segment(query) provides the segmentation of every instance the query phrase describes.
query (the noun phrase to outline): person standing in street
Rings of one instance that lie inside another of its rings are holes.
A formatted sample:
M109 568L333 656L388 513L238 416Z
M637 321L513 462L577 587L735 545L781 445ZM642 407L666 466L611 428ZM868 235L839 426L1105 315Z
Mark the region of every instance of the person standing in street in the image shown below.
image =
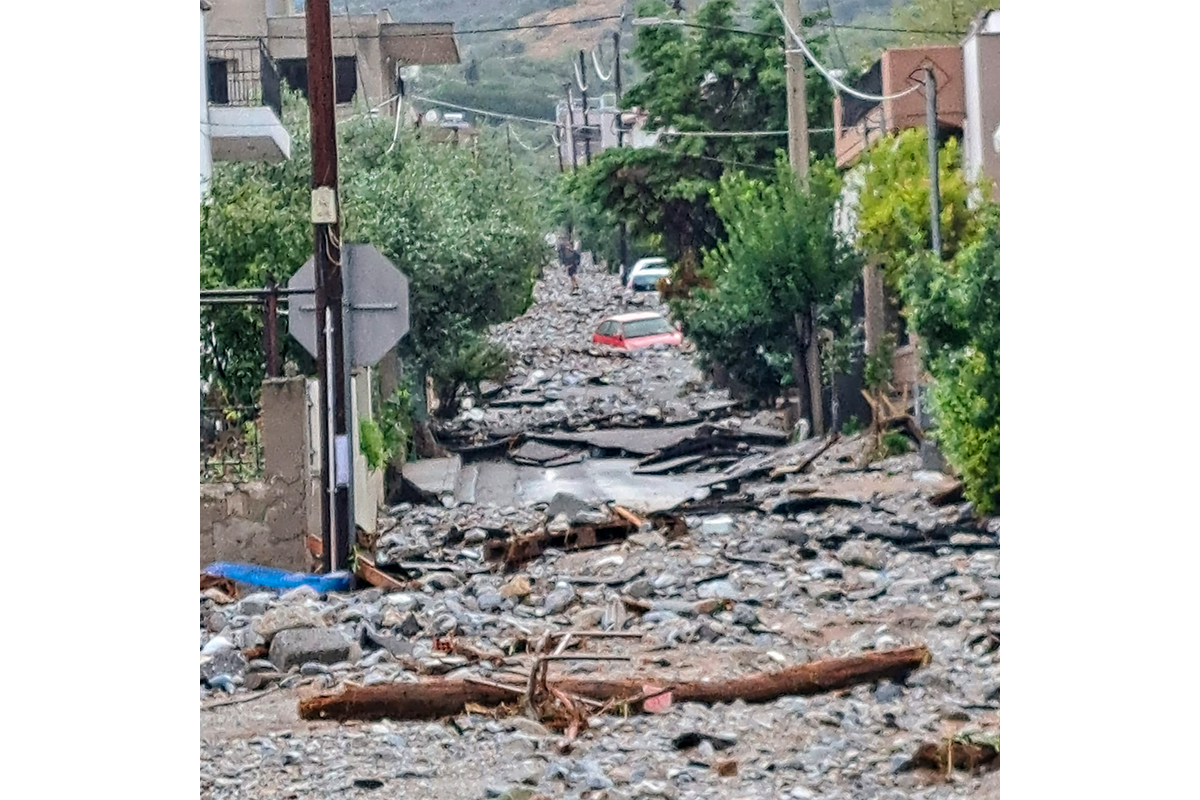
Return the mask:
M573 242L568 249L567 256L567 273L570 280L573 294L578 292L578 280L577 275L581 259L580 255L578 242Z

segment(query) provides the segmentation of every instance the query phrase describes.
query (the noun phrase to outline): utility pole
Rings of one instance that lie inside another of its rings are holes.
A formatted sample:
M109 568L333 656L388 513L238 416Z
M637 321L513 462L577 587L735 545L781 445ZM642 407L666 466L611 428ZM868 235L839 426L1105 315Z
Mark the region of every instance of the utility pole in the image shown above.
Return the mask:
M940 226L940 199L938 153L937 86L932 65L925 69L924 83L926 98L926 121L928 145L928 156L930 176L931 247L936 258L941 258L942 248Z
M352 470L347 408L350 378L346 366L343 318L344 297L341 264L334 84L330 0L309 0L306 12L307 63L311 134L316 312L319 326L318 363L322 409L328 416L322 428L323 511L322 564L326 571L348 570L351 538L350 477Z
M586 89L581 86L581 98L583 121L585 158L587 166L591 166L590 132L588 110L588 99ZM584 80L584 86L586 86L586 74L585 55L584 50L580 49L578 55L580 74Z
M802 186L806 183L809 166L809 152L807 122L806 91L804 70L805 58L789 35L785 34L785 48L789 143L789 161ZM783 0L785 17L792 30L799 32L803 23L799 0Z
M578 161L578 156L575 141L575 125L572 101L571 85L569 82L564 84L564 88L566 93L566 103L568 119L569 145L569 149L573 172L577 171Z
M613 71L615 83L617 131L617 148L624 148L624 127L622 105L622 85L620 39L620 29L613 33L615 60ZM619 224L618 239L619 268L622 279L624 279L624 272L628 263L628 233L626 220L622 219Z
M513 151L512 147L511 124L506 124L506 132L507 154L508 167L511 173L514 169L513 162Z
M816 336L815 307L810 305L808 309L797 312L793 321L798 341L803 350L803 360L799 353L793 354L793 374L797 384L799 416L804 416L805 398L807 393L813 435L821 437L824 433L822 390L819 357L819 344ZM805 58L789 35L785 32L786 83L788 104L789 156L790 164L802 189L807 185L809 162L805 75ZM798 33L802 26L800 0L784 0L784 13L789 27Z
M560 128L556 150L560 175L565 171L563 152L566 145L566 139L563 131Z

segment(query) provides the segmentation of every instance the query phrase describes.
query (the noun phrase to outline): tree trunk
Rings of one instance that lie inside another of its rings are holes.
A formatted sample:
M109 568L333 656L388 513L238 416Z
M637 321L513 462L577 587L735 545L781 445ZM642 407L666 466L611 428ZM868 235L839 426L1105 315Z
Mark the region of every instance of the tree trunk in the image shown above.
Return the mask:
M792 374L796 392L796 403L797 421L804 418L810 422L809 430L812 432L810 407L811 397L808 385L808 375L803 356L806 347L805 338L805 326L801 315L797 313L794 317L795 335L793 339L792 366Z
M808 382L811 396L812 422L813 436L822 437L825 433L822 377L820 367L819 339L817 335L815 306L809 306L807 322L807 340L806 357L808 376Z
M550 688L602 702L641 697L647 683L671 688L674 703L694 702L710 705L740 699L748 703L766 703L785 696L813 695L886 679L899 681L932 659L924 645L811 662L770 673L762 673L734 679L697 682L677 682L654 676L606 680L568 679L550 682ZM490 707L521 701L523 689L510 690L470 682L435 679L412 683L397 683L363 687L346 687L340 694L307 698L298 704L301 719L369 720L373 719L414 720L438 719L463 713L468 703ZM631 710L641 711L641 703L633 703Z

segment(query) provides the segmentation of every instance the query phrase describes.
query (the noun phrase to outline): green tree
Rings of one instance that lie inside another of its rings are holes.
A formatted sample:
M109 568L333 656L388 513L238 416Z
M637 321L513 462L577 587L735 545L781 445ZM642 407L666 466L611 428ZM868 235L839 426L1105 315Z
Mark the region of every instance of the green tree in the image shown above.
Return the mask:
M782 23L769 1L756 4L749 30L763 35L739 33L733 0L709 0L688 21L697 27L664 25L639 28L632 56L644 77L624 95L623 106L641 108L648 114L647 129L690 131L734 131L787 130L787 115ZM582 199L585 214L608 223L623 219L642 240L660 236L666 256L677 264L676 287L689 288L703 251L716 245L726 235L709 197L726 170L746 169L771 180L777 153L787 145L784 137L663 136L654 148L609 150L593 160L593 165L568 178L568 190ZM810 127L830 127L832 120L832 94L826 82L814 73L807 85ZM637 15L672 19L676 14L661 0L639 3ZM814 134L809 143L818 156L832 151L832 135ZM818 54L826 44L823 35L810 38ZM811 25L824 13L805 19Z
M728 237L705 253L701 275L711 288L699 287L689 298L672 300L673 308L708 364L720 364L758 400L777 397L786 380L789 366L798 386L807 387L803 359L808 335L796 323L797 316L806 312L811 305L833 305L852 282L857 267L849 249L834 232L833 222L841 184L835 171L825 162L813 166L805 189L798 188L787 162L780 158L775 180L770 182L732 172L722 177L711 199Z
M460 385L492 375L503 356L482 340L482 333L489 325L520 315L530 304L535 276L550 255L537 217L541 202L525 172L510 170L494 142L484 142L477 159L470 150L432 142L406 134L391 151L392 127L384 120L365 118L339 123L339 165L345 241L372 243L410 277L411 331L402 342L401 355L430 374L448 412ZM211 198L201 214L202 287L261 286L268 277L283 282L311 253L311 230L308 214L311 155L304 104L291 97L285 117L293 138L291 159L281 163L220 164L215 171ZM261 325L253 311L221 308L204 314L209 340L201 371L243 402L252 402L262 376Z

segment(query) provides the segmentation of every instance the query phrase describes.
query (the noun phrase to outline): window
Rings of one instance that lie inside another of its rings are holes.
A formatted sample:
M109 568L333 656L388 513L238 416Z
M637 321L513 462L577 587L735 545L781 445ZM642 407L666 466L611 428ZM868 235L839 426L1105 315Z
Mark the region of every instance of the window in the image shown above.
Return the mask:
M670 333L674 330L665 318L659 317L632 321L625 324L624 329L626 338L635 338Z
M637 291L654 291L660 279L668 275L667 271L658 269L641 272L634 276L632 283L633 289Z
M613 336L616 334L618 326L616 322L610 320L602 323L598 330L598 334L602 336Z
M307 73L307 59L278 59L277 65L280 75L292 90L300 92L306 99L308 96Z
M210 58L207 63L208 101L217 105L229 105L228 67L228 62L223 59L216 59Z
M335 88L335 103L340 104L351 103L357 89L357 68L355 55L347 57L335 57L334 62Z
M357 90L357 73L356 56L334 58L335 104L346 104L352 101ZM308 88L307 59L279 59L277 65L281 76L293 90L299 91L307 99L309 95Z

